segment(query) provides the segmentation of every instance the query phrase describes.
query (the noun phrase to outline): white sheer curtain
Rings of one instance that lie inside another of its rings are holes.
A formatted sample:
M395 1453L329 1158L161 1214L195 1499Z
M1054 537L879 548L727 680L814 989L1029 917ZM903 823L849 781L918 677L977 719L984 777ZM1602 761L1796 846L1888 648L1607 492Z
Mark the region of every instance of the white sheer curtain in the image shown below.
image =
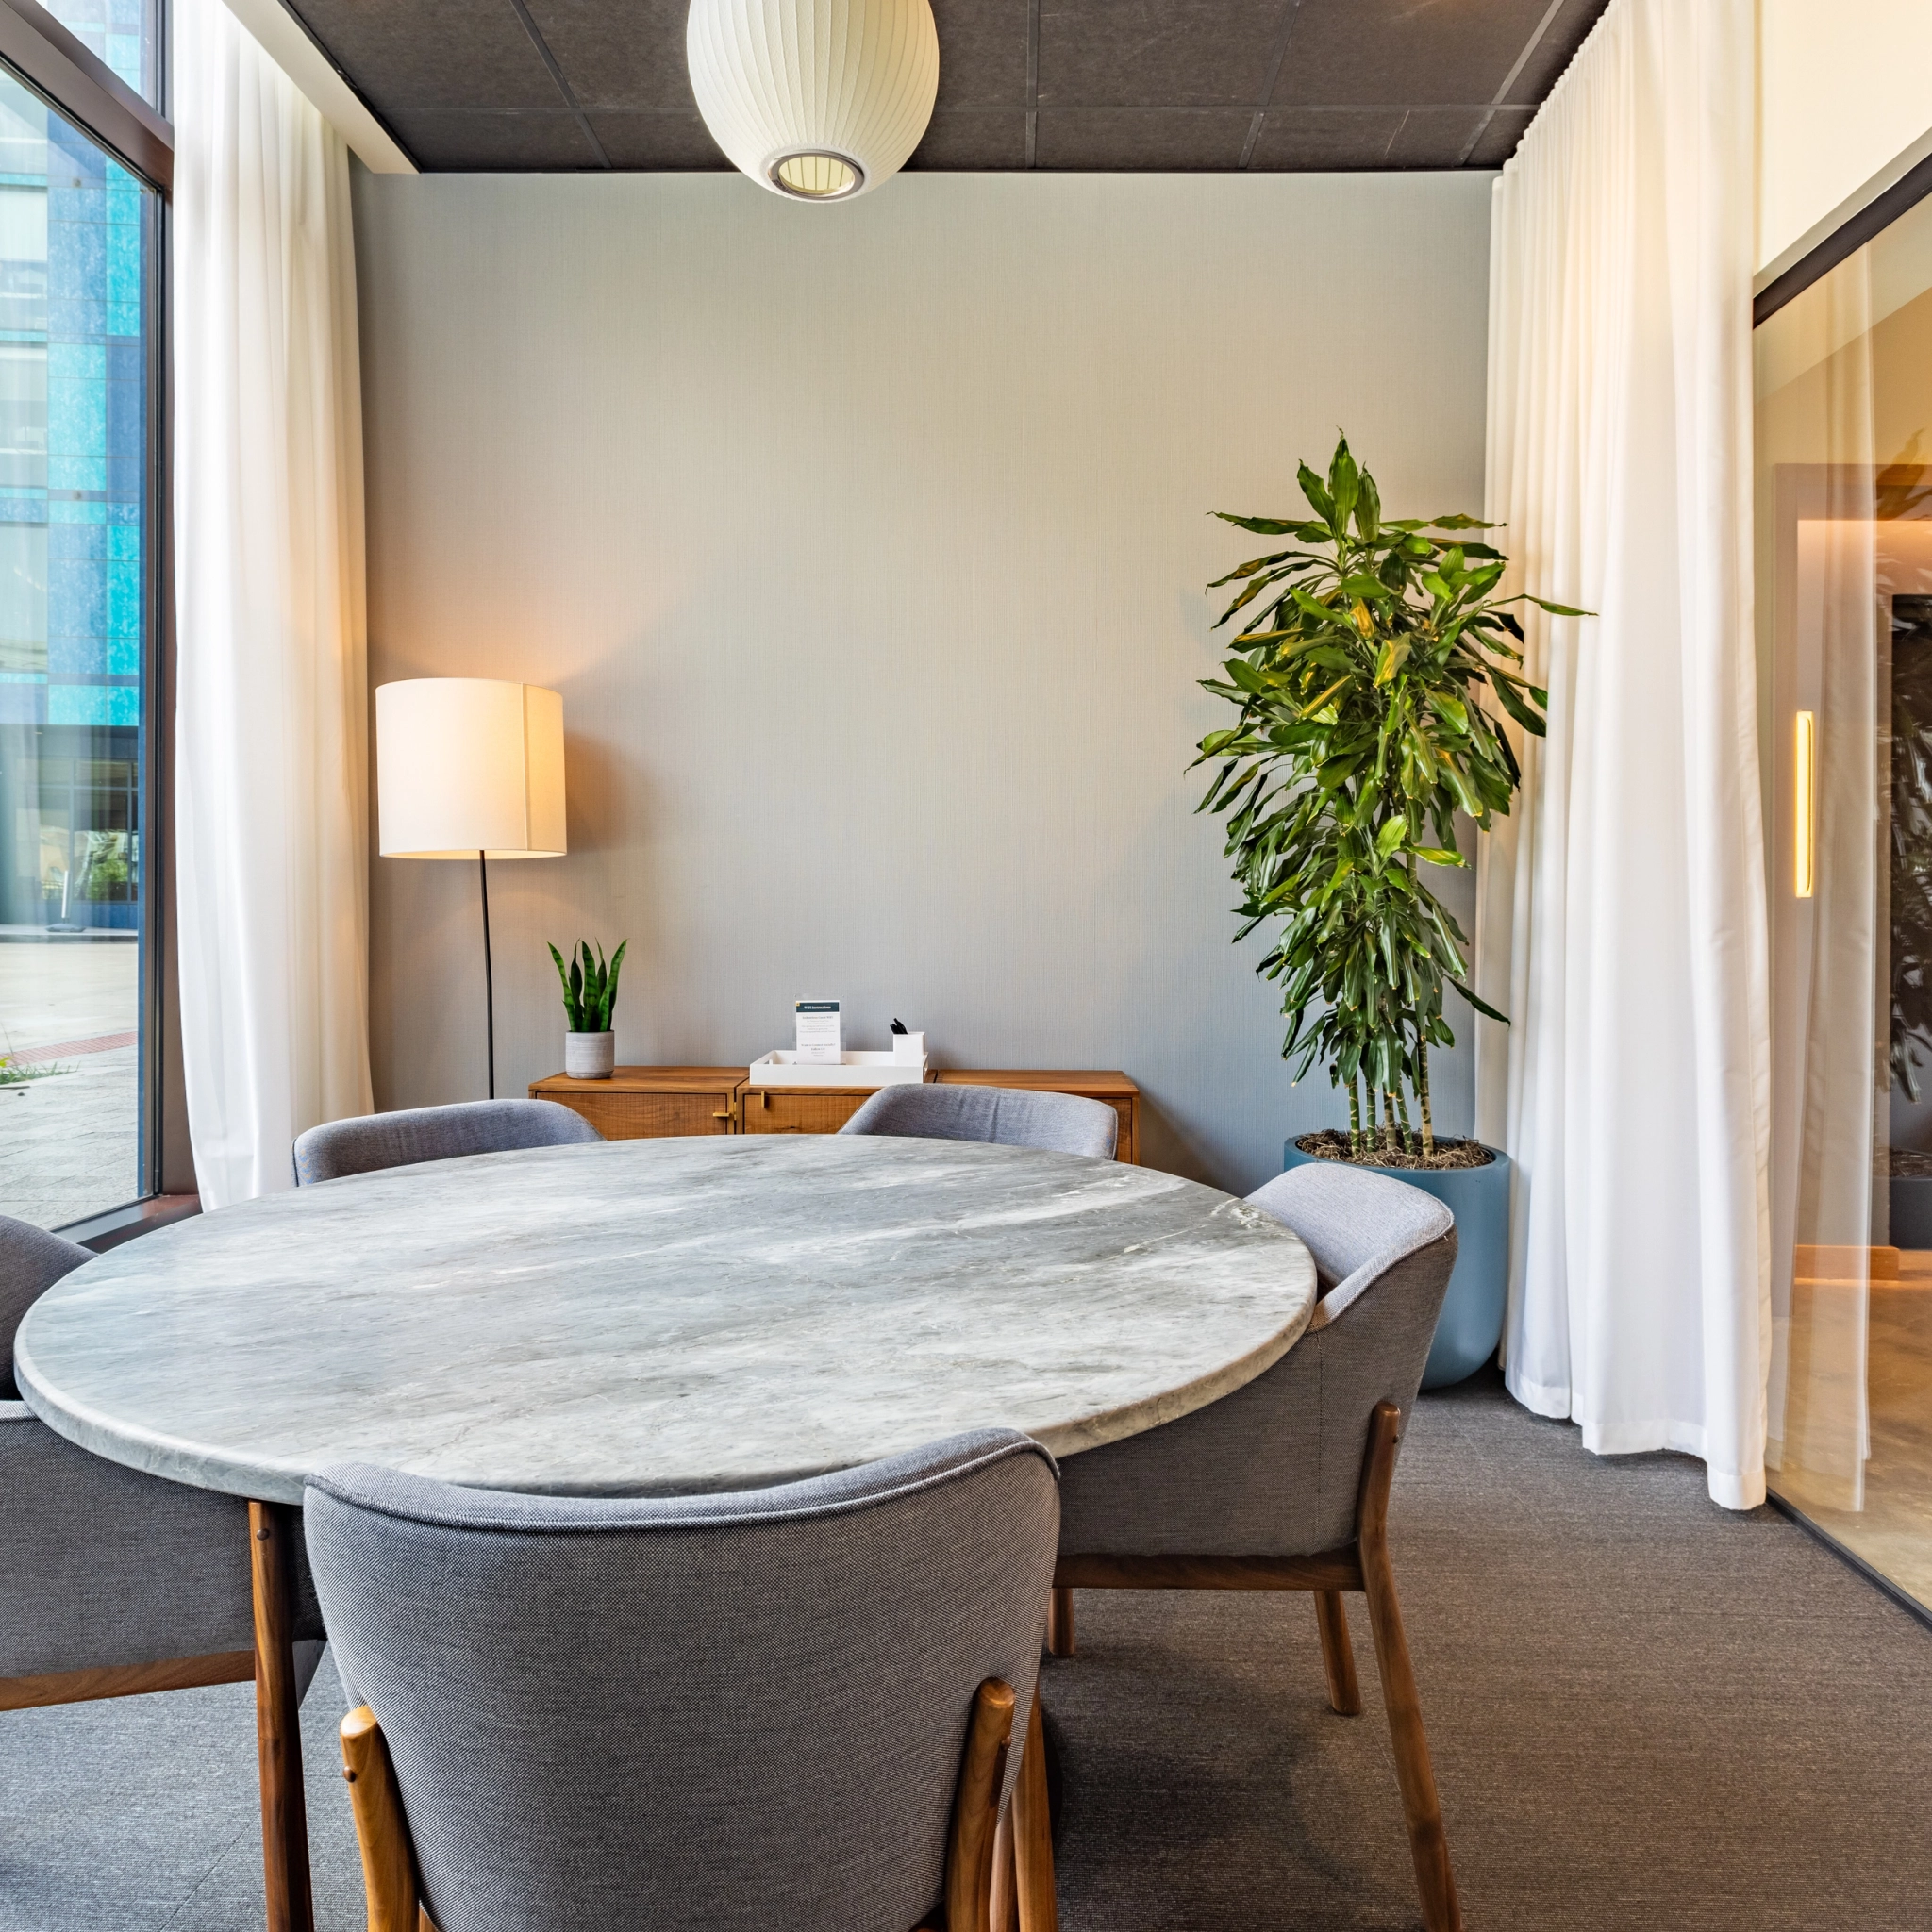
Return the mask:
M175 839L183 1049L192 1140L203 1205L216 1207L291 1184L291 1140L309 1124L371 1109L366 1019L366 723L360 403L347 157L341 141L218 0L174 0L172 51L176 142L173 252L175 544L177 628Z
M1486 843L1478 890L1478 981L1514 1024L1480 1026L1477 1124L1519 1163L1505 1373L1515 1397L1541 1414L1574 1418L1597 1453L1674 1448L1703 1457L1714 1499L1739 1508L1763 1500L1769 1316L1769 1039L1767 948L1752 617L1750 278L1755 203L1753 0L1614 0L1496 184L1492 232L1489 498L1522 586L1599 614L1529 625L1532 667L1552 694L1548 740L1526 746L1523 801Z

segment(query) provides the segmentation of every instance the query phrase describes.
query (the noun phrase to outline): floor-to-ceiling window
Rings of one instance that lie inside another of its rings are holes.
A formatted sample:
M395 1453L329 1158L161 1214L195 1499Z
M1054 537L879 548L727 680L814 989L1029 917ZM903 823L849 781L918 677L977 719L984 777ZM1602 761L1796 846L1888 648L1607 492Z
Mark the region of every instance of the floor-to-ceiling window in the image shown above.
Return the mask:
M1923 200L1766 319L1757 329L1758 589L1773 934L1774 1331L1770 1413L1772 1490L1917 1603L1932 1607L1932 199Z
M69 1224L155 1191L156 935L159 892L153 820L157 748L152 725L159 654L156 358L160 220L157 190L83 129L111 118L97 93L67 114L49 98L57 65L29 77L0 65L0 1210L52 1227ZM50 11L131 92L151 102L158 95L158 0L55 0Z

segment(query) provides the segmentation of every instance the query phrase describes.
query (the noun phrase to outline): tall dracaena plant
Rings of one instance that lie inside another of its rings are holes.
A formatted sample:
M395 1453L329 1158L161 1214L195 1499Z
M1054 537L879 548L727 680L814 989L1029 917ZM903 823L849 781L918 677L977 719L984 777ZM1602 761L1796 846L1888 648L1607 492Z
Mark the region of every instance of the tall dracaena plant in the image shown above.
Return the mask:
M1285 520L1215 513L1243 530L1290 540L1290 546L1242 564L1211 586L1241 585L1216 627L1250 612L1221 678L1201 683L1238 708L1237 723L1202 739L1196 762L1221 761L1200 808L1225 815L1227 854L1243 894L1238 941L1271 918L1285 922L1258 972L1280 984L1289 1025L1282 1051L1299 1077L1319 1059L1349 1094L1352 1146L1414 1144L1405 1089L1416 1096L1423 1156L1435 1153L1427 1050L1455 1043L1442 1009L1445 984L1496 1020L1467 985L1466 936L1431 890L1424 867L1463 867L1454 821L1459 808L1483 829L1509 808L1521 770L1489 699L1526 732L1542 735L1547 694L1521 675L1523 628L1506 607L1523 598L1491 598L1507 561L1496 549L1460 534L1491 527L1468 515L1385 522L1374 482L1340 440L1324 480L1304 462L1297 476L1311 515ZM1586 614L1539 598L1527 599L1558 615Z

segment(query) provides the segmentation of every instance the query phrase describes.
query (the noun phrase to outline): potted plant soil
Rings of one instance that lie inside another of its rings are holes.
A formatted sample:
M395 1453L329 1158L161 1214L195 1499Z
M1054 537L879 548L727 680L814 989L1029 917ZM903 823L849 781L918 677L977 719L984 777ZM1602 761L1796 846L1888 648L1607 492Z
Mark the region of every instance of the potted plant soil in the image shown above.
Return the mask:
M1324 479L1304 462L1298 478L1309 513L1280 519L1218 514L1235 526L1289 542L1216 581L1241 586L1216 626L1250 610L1222 677L1202 685L1238 708L1236 724L1202 739L1196 762L1220 763L1201 808L1225 816L1228 857L1243 894L1238 940L1277 918L1281 931L1257 971L1280 985L1289 1026L1282 1049L1299 1077L1319 1061L1347 1095L1349 1127L1303 1136L1284 1147L1285 1165L1327 1158L1374 1168L1437 1194L1456 1214L1460 1248L1424 1379L1428 1388L1462 1379L1495 1354L1507 1287L1509 1161L1499 1149L1435 1136L1429 1092L1428 1050L1455 1043L1442 1008L1447 988L1491 1019L1505 1020L1468 988L1462 930L1429 887L1434 868L1463 868L1455 821L1459 810L1483 829L1508 808L1522 774L1492 702L1523 730L1541 736L1547 694L1520 675L1522 626L1492 591L1507 567L1501 552L1464 534L1490 527L1466 515L1385 522L1374 478L1357 465L1342 438ZM1532 597L1556 615L1586 614Z
M620 968L628 941L622 942L607 965L600 945L594 955L590 941L580 941L568 965L553 943L549 947L561 981L567 1025L564 1072L567 1077L591 1079L611 1077L615 1064L615 1040L612 1018Z

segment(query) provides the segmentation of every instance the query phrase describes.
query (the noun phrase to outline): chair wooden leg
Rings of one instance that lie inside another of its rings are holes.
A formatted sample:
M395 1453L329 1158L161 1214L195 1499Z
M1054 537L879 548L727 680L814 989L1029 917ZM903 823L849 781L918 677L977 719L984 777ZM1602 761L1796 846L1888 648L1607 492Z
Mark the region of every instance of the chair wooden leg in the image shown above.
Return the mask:
M990 1916L991 1932L1018 1932L1017 1886L1012 1822L1012 1807L1009 1803L1001 1812L994 1843L991 1899Z
M1399 1435L1399 1411L1386 1401L1375 1409L1361 1490L1358 1518L1363 1582L1426 1932L1460 1932L1462 1923L1415 1680L1398 1605L1387 1542L1387 1510Z
M1074 1617L1072 1588L1054 1587L1050 1591L1047 1627L1047 1651L1056 1657L1071 1657L1075 1652Z
M300 1536L299 1512L289 1506L250 1501L249 1513L254 1613L258 1734L268 1932L314 1932L293 1646L293 1538Z
M976 1691L956 1795L945 1878L945 1923L949 1932L990 1932L999 1810L1016 1701L1011 1687L996 1679L987 1679Z
M421 1909L412 1849L388 1751L373 1710L364 1705L345 1715L340 1732L344 1778L348 1783L365 1884L368 1932L418 1932Z
M1341 1592L1333 1591L1321 1591L1313 1593L1330 1705L1336 1713L1351 1716L1359 1714L1362 1707L1350 1634Z
M1053 1844L1041 1707L1036 1688L1011 1808L1016 1888L1018 1932L1057 1932L1058 1922Z

